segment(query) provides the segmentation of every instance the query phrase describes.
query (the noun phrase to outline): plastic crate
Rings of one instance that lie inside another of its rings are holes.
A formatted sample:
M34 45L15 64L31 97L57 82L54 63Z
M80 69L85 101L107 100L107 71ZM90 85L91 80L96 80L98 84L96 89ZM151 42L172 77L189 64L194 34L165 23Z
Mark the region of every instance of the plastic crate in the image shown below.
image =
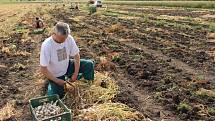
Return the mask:
M60 100L58 95L53 95L49 96L46 96L35 98L29 100L30 110L32 116L34 121L50 121L54 120L61 121L72 121L71 110L66 107L61 100ZM43 104L45 102L47 103L53 101L53 102L57 101L58 99L57 105L59 105L64 111L64 112L55 116L52 116L43 120L39 120L36 116L34 111L33 110L34 108L39 106ZM61 120L56 120L59 119L60 116Z

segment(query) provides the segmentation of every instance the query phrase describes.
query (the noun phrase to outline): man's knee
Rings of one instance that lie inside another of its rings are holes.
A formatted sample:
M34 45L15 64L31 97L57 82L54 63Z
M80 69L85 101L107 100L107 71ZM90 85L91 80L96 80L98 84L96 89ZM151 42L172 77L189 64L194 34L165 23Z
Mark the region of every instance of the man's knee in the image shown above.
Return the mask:
M94 62L91 60L84 60L83 62L85 63L83 69L83 75L86 80L94 80Z
M88 67L93 68L94 66L94 62L91 60L85 59L81 59L81 65L84 67Z
M86 64L87 68L91 69L89 70L94 70L94 62L91 60L86 60Z

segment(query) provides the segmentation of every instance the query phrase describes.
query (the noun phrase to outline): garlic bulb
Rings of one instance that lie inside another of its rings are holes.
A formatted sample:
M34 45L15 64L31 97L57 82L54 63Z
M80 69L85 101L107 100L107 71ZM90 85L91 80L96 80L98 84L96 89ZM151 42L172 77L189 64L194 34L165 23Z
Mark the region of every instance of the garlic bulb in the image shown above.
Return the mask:
M47 103L42 103L44 104L37 107L36 106L33 110L36 116L39 120L43 120L52 116L53 116L57 115L63 112L63 109L59 106L57 104L57 100L54 104L53 102ZM49 121L60 121L61 119L61 117L57 117L56 119L52 119Z

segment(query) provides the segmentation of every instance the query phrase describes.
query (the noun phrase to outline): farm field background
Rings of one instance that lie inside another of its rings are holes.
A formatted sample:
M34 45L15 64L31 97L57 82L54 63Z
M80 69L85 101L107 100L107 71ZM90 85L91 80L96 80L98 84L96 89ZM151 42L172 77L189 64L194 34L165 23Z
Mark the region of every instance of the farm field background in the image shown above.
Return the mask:
M84 0L79 3L80 10L76 10L70 9L71 3L67 1L64 3L20 3L10 4L8 3L0 4L0 112L0 121L32 121L29 109L28 99L44 95L46 90L44 78L39 72L39 57L40 47L45 38L49 37L51 29L56 21L62 21L67 23L71 26L72 33L80 49L81 57L95 60L96 78L95 82L89 86L84 81L80 81L80 94L78 99L68 97L63 100L67 106L74 110L73 116L73 120L77 121L82 120L93 120L97 121L102 120L119 121L123 120L134 121L174 121L195 121L200 120L211 121L215 120L215 58L215 3L210 1L191 1L181 2L153 1L109 1L105 0L102 8L98 8L96 12L90 16ZM36 16L41 16L47 27L46 31L42 34L36 34L32 33L31 25ZM101 80L106 80L108 85L107 89L100 87Z

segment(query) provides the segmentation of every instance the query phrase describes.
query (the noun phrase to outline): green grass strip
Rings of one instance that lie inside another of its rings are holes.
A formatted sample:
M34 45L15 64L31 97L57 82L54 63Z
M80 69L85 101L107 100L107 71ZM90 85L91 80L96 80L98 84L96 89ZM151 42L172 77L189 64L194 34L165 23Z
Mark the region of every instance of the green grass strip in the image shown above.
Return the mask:
M159 6L174 7L178 7L195 8L204 8L211 9L215 8L215 1L105 1L104 3L108 4L123 5L129 5L146 6Z

